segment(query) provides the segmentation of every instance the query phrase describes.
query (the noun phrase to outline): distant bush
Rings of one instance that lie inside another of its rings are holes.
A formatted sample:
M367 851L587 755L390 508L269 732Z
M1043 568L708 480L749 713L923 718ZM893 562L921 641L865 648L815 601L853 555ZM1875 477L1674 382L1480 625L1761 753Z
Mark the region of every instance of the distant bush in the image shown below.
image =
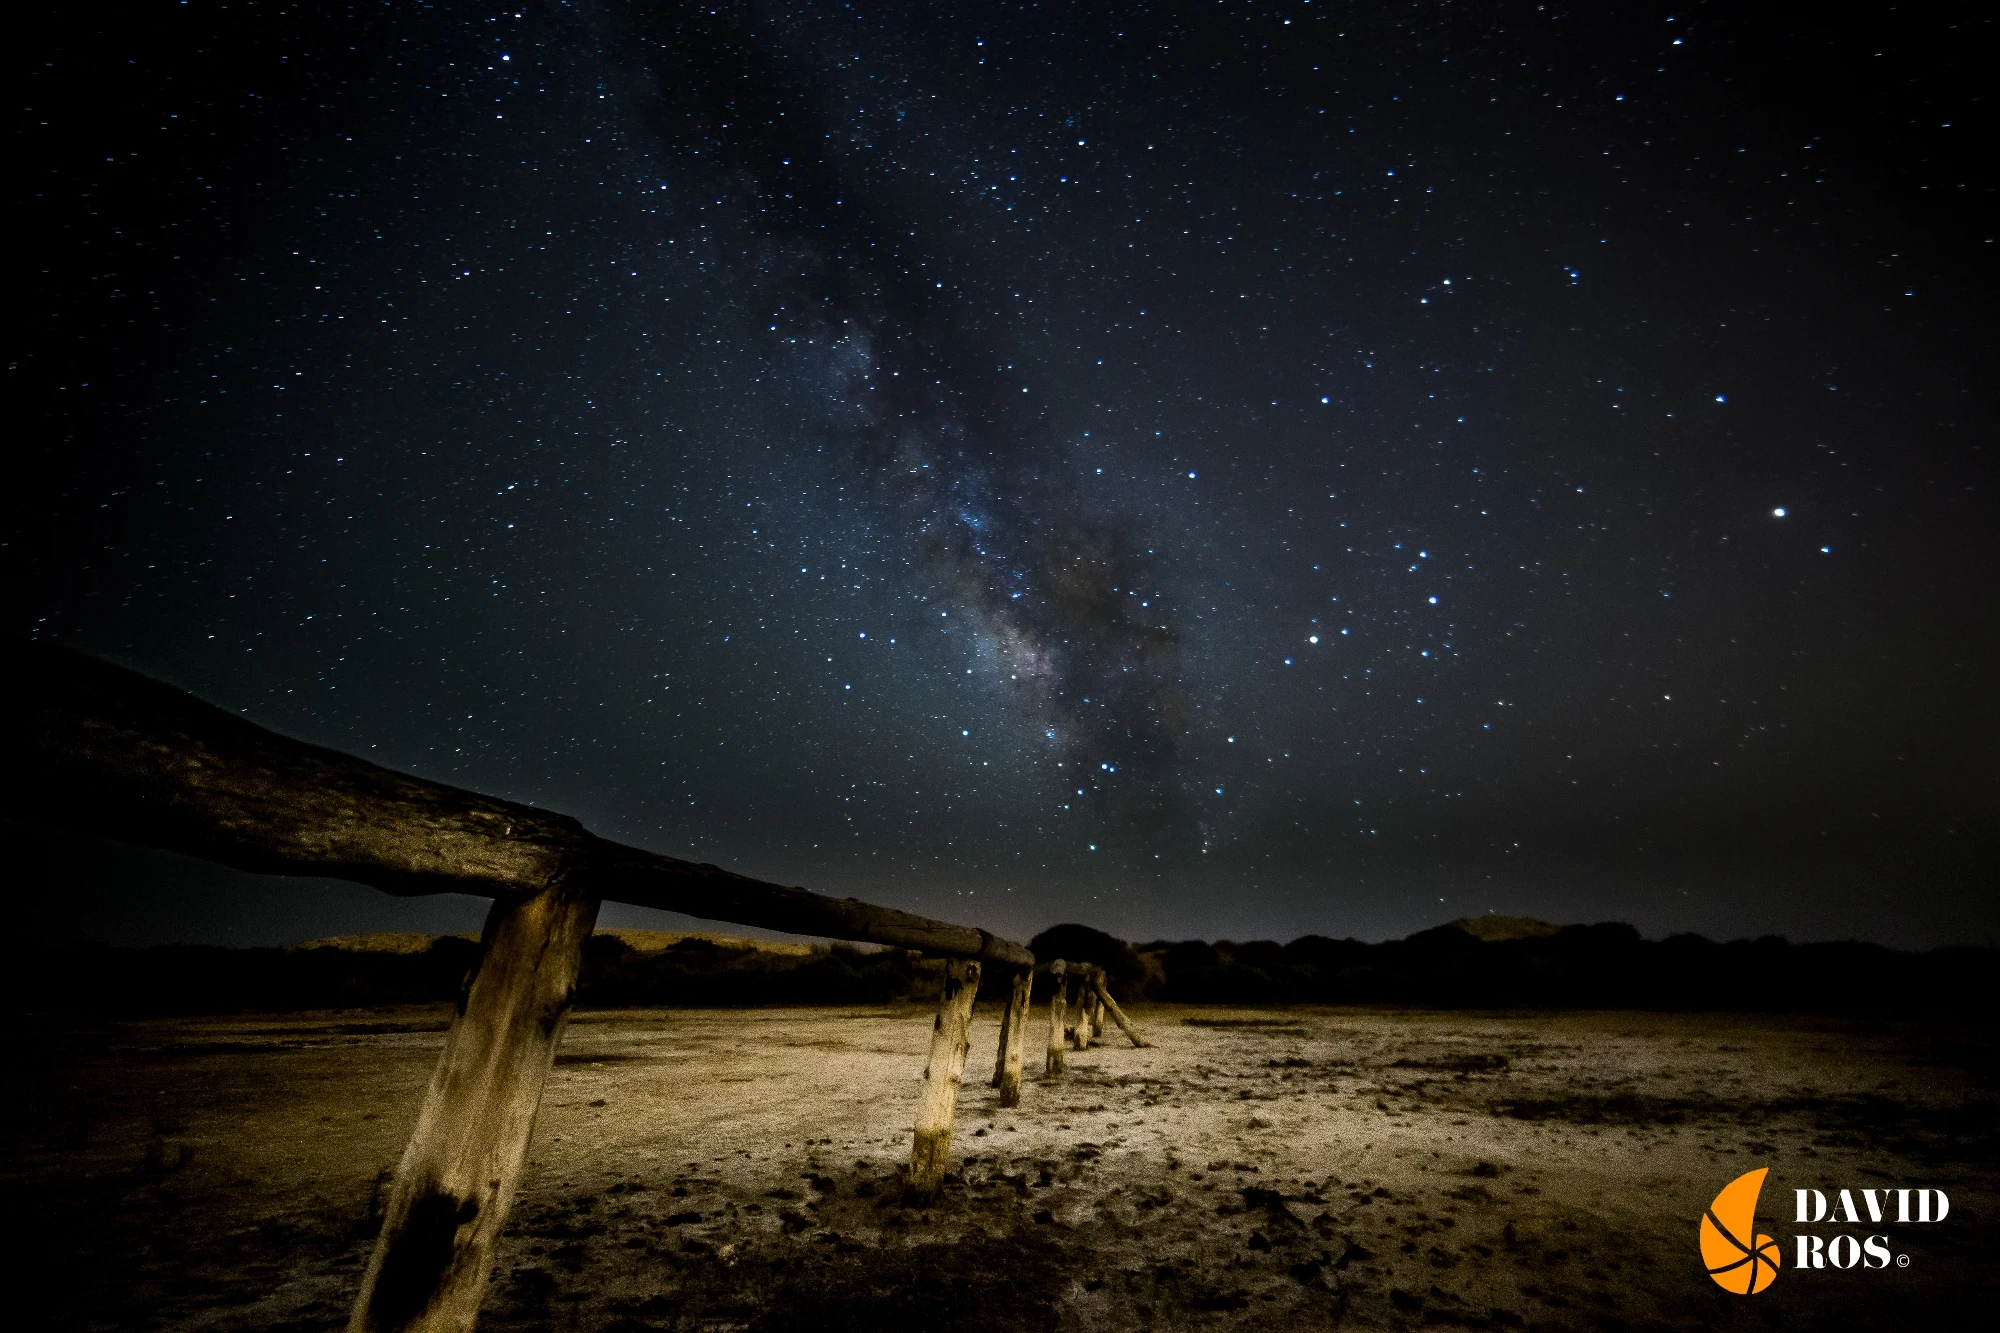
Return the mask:
M1280 948L1267 941L1155 944L1144 952L1163 974L1160 997L1182 1003L1392 1003L1459 1008L1539 1007L1843 1012L1932 1017L1985 1017L2000 1007L2000 950L1968 946L1909 953L1857 942L1794 945L1777 936L1721 944L1687 933L1649 942L1625 922L1568 926L1539 937L1484 942L1453 924L1378 944L1308 935Z
M1035 936L1027 945L1038 961L1047 962L1060 958L1068 962L1088 962L1103 968L1107 975L1107 986L1114 994L1131 993L1147 978L1147 968L1138 953L1126 942L1094 928L1072 923L1054 926ZM1037 997L1047 993L1045 984L1037 987Z
M1169 975L1201 968L1212 968L1222 965L1223 955L1217 947L1204 941L1190 940L1168 946L1163 951L1162 964Z

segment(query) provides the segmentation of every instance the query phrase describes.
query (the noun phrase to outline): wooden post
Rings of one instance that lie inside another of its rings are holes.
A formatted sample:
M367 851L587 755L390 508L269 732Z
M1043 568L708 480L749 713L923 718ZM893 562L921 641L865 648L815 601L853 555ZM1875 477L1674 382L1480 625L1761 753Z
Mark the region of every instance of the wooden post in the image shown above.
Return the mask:
M350 1333L466 1333L473 1328L492 1264L492 1253L522 1174L541 1094L574 994L584 942L592 931L599 902L576 891L580 874L562 873L548 890L522 901L496 903L488 916L479 966L468 980L410 1141L402 1157L383 1225L348 1325Z
M968 1048L969 1027L980 971L978 962L955 960L948 962L915 1129L907 1192L918 1200L928 1202L941 1189L950 1146L958 1092Z
M1011 1000L1002 1009L999 1039L994 1070L989 1085L998 1089L1002 1084L1007 1051L1014 1022L1014 1009Z
M1086 981L1089 965L1085 964L1073 969L1071 980L1075 988L1074 1011L1074 1024L1071 1035L1076 1050L1081 1051L1087 1049L1089 1042L1088 990Z
M1104 981L1104 975L1100 972L1093 978L1100 1003L1137 1048L1144 1048L1149 1045L1110 995Z
M1003 1044L999 1070L1000 1104L1004 1109L1019 1105L1025 1033L1028 1020L1032 975L1027 969L1015 973L1003 1035Z
M1049 973L1053 983L1050 1002L1050 1021L1045 1064L1045 1077L1055 1077L1062 1073L1064 1065L1064 1015L1067 983L1065 960L1057 959L1050 964Z

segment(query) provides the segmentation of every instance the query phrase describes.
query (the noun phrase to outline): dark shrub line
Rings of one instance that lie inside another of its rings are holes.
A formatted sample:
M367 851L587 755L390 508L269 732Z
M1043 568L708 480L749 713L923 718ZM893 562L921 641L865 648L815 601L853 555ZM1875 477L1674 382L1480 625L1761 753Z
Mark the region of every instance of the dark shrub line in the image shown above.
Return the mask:
M1909 953L1861 942L1793 944L1775 936L1720 944L1692 934L1647 942L1628 924L1565 927L1535 938L1483 941L1452 925L1382 944L1309 935L1285 944L1187 941L1133 946L1085 926L1055 926L1030 942L1038 957L1096 962L1121 997L1201 1004L1401 1004L1451 1008L1577 1008L1864 1013L1933 1018L1985 1018L1994 1012L2000 950L1970 946ZM93 1014L165 1015L349 1008L452 1000L478 953L476 941L444 936L420 953L377 953L329 948L284 950L181 946L141 949L83 945L40 950L15 971L12 1009ZM586 947L579 1002L583 1007L746 1007L762 1005L866 1005L935 999L941 965L901 950L832 946L797 955L688 937L662 952L638 952L614 935L597 935Z

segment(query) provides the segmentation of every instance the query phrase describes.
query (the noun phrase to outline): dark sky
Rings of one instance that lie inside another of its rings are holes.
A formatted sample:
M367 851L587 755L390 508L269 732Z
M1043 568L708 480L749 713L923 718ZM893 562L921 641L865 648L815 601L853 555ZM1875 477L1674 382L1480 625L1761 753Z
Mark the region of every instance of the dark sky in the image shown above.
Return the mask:
M17 54L14 393L32 483L10 488L17 627L155 674L279 730L413 772L570 812L607 837L1025 936L1071 918L1135 937L1393 936L1487 910L1701 932L1929 943L2000 940L1993 297L1992 20L1923 6L1782 18L1774 6L1273 3L937 6L869 4L279 5L64 6ZM49 932L125 940L279 941L358 929L476 924L470 900L400 902L358 887L262 880L105 844L61 848Z

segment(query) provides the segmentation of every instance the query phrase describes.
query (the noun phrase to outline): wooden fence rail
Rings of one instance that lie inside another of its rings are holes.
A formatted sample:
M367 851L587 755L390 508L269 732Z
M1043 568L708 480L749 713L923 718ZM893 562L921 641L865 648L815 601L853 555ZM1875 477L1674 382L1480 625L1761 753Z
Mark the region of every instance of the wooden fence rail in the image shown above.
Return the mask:
M14 746L18 808L82 831L179 851L252 871L351 879L400 895L457 892L516 902L542 893L564 876L582 872L594 897L793 933L889 945L1014 968L1034 966L1027 948L987 932L849 899L835 899L599 839L565 816L395 772L350 755L283 737L145 676L59 648L35 643L15 655L16 694L28 700Z
M943 1178L981 964L1013 973L994 1076L1002 1107L1018 1105L1033 953L987 931L763 881L600 839L569 817L418 778L273 733L155 680L48 644L26 644L11 653L18 708L8 728L13 814L89 833L187 853L256 872L349 878L401 895L454 891L492 898L479 960L468 977L390 1199L349 1325L350 1333L468 1333L473 1328L497 1242L522 1172L541 1094L574 997L583 949L602 901L612 900L791 933L909 948L949 959L913 1141L909 1188L918 1199L934 1195ZM1071 986L1079 1050L1108 1009L1136 1046L1145 1044L1109 995L1099 967L1055 961L1045 1077L1059 1076Z

